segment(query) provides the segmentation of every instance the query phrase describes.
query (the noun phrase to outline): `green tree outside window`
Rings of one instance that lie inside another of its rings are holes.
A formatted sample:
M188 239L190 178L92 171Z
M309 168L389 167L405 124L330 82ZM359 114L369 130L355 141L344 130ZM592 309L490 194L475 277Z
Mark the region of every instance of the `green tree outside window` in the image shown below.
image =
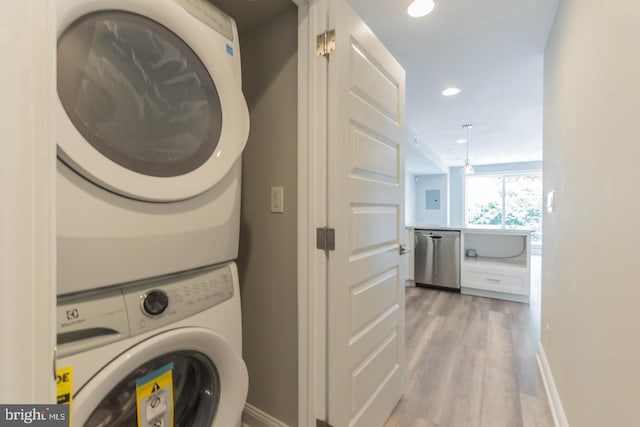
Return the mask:
M466 177L466 217L467 226L513 229L524 229L533 230L532 237L532 243L541 243L542 195L542 178L540 174L523 174L519 175L475 175Z

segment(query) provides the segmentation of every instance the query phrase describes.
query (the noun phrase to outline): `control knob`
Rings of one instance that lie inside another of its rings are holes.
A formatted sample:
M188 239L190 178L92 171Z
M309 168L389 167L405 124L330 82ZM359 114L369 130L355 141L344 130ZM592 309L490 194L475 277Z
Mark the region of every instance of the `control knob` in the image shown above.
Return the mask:
M142 305L142 309L144 313L150 316L154 317L159 315L165 312L168 307L169 301L168 295L164 291L160 290L153 290L148 292L147 292L143 298Z

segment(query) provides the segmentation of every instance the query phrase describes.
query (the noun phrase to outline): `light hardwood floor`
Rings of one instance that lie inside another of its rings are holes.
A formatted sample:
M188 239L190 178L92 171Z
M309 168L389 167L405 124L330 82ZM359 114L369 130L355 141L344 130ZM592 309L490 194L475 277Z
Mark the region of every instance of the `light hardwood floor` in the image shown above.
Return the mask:
M532 290L532 301L530 305L470 296L430 289L410 287L406 289L406 316L407 376L404 396L384 427L534 427L552 427L553 423L535 358L539 337L539 294L540 290L539 257L533 261Z

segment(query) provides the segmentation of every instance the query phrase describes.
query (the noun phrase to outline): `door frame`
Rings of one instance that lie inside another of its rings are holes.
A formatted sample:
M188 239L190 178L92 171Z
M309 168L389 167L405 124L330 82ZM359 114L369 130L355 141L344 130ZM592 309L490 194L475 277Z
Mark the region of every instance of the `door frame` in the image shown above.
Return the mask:
M317 418L325 421L328 417L327 398L327 319L326 315L327 301L326 287L328 260L324 251L316 249L316 228L327 226L327 130L328 72L327 59L317 57L315 53L315 36L328 29L329 19L329 9L327 0L292 0L298 7L298 224L297 228L298 326L298 425L302 427L315 427Z
M0 389L0 401L6 404L46 404L55 403L54 353L56 325L56 273L55 195L56 151L54 109L56 68L55 1L26 0L6 4L2 12L4 25L0 31L4 40L11 40L5 45L11 65L0 71L4 96L0 105L2 134L9 143L0 148L0 168L3 180L0 184L3 202L0 208L2 219L0 223L0 252L4 258L0 272L0 279L5 296L0 304L0 322L12 326L0 329L0 340L5 350L0 356L3 366L3 385Z

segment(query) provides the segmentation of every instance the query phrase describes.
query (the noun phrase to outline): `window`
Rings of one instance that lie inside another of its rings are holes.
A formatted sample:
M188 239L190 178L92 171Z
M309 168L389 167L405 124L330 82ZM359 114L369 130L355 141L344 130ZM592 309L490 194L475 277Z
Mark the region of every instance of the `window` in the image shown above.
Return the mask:
M467 227L514 229L532 229L532 244L541 244L542 196L542 174L538 172L528 172L526 173L482 174L466 176L465 189L465 222Z

